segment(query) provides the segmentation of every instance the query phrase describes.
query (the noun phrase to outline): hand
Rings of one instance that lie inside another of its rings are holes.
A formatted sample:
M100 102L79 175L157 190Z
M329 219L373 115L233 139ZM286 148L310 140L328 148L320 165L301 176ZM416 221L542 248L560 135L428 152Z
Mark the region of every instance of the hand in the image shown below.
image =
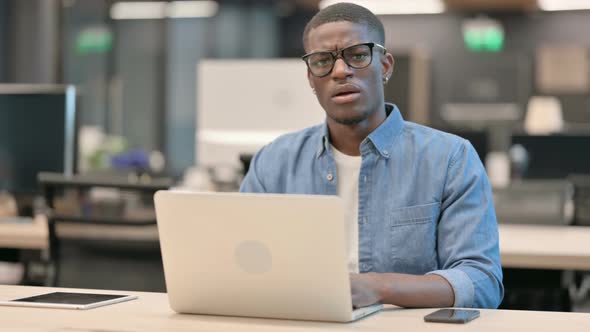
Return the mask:
M361 274L351 273L350 277L352 300L353 307L362 307L374 304L381 301L381 298L379 290L381 288L379 275L376 273L365 273Z

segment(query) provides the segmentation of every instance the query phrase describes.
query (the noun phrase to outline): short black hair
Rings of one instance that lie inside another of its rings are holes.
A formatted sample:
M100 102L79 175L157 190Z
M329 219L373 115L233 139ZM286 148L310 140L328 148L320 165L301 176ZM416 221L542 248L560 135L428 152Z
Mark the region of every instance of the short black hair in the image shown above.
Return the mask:
M314 15L305 27L303 35L303 45L306 46L308 36L311 30L320 26L326 23L344 21L365 25L372 31L377 33L379 40L375 41L383 45L385 41L385 34L383 24L376 15L366 8L352 3L338 3L324 8Z

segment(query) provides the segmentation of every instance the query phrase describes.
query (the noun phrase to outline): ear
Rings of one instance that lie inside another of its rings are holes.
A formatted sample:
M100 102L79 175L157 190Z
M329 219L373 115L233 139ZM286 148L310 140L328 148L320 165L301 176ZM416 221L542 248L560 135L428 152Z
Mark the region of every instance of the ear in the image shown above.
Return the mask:
M382 56L381 55L382 73L382 77L387 79L391 78L392 75L394 70L395 60L392 54L388 52L387 53Z

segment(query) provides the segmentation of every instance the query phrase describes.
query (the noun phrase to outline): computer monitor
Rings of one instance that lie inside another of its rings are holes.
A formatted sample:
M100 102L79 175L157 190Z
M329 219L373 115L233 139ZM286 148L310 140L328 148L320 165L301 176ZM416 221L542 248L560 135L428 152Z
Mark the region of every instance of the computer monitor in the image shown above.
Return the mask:
M590 146L590 136L586 135L557 135L535 136L522 134L522 135L512 135L512 144L519 144L523 146L527 153L528 157L528 166L523 177L530 179L563 179L572 174L590 174L590 158L586 152Z
M480 130L498 126L509 127L517 126L522 120L525 106L531 93L531 63L523 54L505 54L496 54L458 55L452 58L443 70L444 77L450 78L441 88L439 92L440 104L440 115L445 124L455 127ZM458 73L455 68L462 68Z
M76 109L75 105L76 91L74 86L66 85L24 85L0 84L0 190L5 190L17 196L22 195L33 195L37 193L37 173L43 171L59 172L66 174L73 174L75 165L75 141Z
M196 164L205 168L230 167L238 170L242 167L240 161L240 155L250 155L280 135L322 123L325 118L325 113L309 85L305 63L299 59L250 59L248 60L204 60L198 64L197 79Z

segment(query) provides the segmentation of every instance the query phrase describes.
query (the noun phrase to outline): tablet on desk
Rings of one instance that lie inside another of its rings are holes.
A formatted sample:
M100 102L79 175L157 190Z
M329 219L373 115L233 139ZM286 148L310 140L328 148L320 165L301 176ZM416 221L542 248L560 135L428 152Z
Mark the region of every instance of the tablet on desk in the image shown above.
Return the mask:
M100 294L88 293L54 292L45 294L35 296L16 299L8 301L0 301L0 305L31 307L57 308L68 309L77 309L84 310L112 304L132 300L137 298L137 296L133 295Z

